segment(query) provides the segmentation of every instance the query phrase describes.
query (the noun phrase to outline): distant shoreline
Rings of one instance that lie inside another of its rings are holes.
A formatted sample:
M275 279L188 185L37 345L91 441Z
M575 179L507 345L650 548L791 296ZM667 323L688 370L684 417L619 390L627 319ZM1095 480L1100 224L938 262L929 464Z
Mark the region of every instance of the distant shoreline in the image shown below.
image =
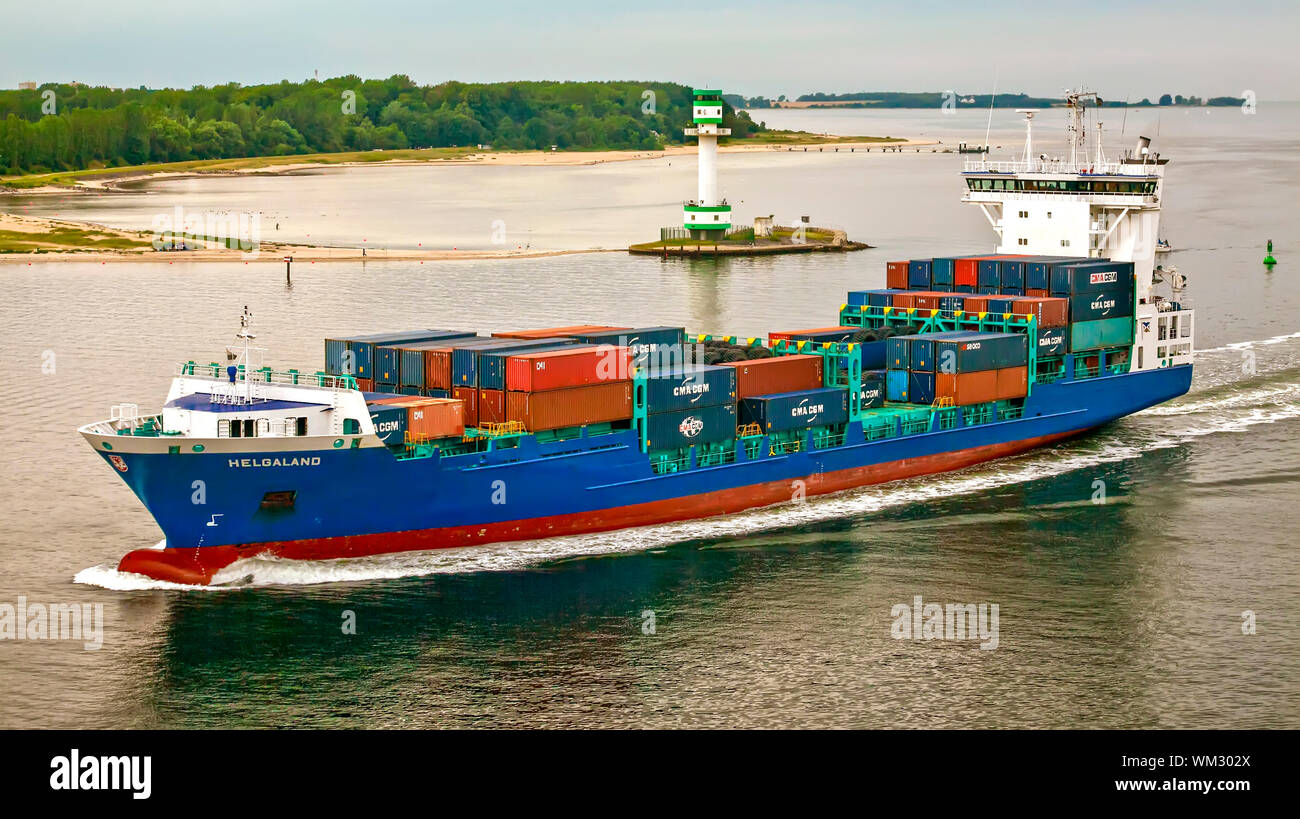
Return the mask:
M558 151L506 151L459 149L436 149L354 152L275 157L256 157L108 168L0 178L0 196L111 190L119 189L122 184L156 179L204 176L283 175L302 170L339 167L471 164L518 167L593 165L614 162L647 160L696 154L695 145L673 145L657 150ZM908 147L938 145L939 140L802 134L799 138L720 145L722 153L746 153L781 150L793 147L831 146L839 148Z

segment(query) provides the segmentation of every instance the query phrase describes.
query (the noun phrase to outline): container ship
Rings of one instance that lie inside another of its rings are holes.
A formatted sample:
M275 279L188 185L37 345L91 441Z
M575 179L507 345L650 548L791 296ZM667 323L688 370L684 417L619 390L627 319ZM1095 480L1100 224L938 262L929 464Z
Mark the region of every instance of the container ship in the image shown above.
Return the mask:
M1068 97L1070 158L1034 157L1028 110L1025 154L1017 161L965 160L963 200L982 209L1000 240L994 253L887 262L884 288L854 290L825 328L773 330L764 338L690 333L683 327L562 326L479 335L472 330L424 329L324 339L324 369L279 370L263 365L247 308L223 362L181 364L160 412L143 414L135 403L114 406L109 418L78 430L148 508L166 536L162 545L125 554L118 570L187 585L237 581L243 558L333 559L605 531L717 515L960 468L1057 442L1186 393L1192 377L1193 313L1182 304L1183 277L1154 265L1165 166L1145 138L1115 161L1088 149L1085 94Z

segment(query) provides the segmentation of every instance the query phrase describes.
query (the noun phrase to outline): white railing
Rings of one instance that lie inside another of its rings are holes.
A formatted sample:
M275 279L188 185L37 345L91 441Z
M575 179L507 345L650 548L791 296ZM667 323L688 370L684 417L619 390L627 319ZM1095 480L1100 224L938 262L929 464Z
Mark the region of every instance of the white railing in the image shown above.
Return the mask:
M1057 201L1094 201L1099 197L1134 200L1130 202L1119 201L1119 204L1158 204L1159 195L1142 193L1097 191L1089 192L1078 192L970 189L963 194L963 200L1001 202L1010 197L1017 199L1032 197L1040 197Z
M349 376L339 376L313 372L261 370L248 371L242 369L236 373L235 384L251 383L255 384L279 384L342 390L356 389L355 380ZM227 371L219 365L201 364L187 362L178 366L176 376L207 378L230 383Z
M1157 177L1153 165L1149 173L1144 166L1114 162L1095 163L1091 162L1074 162L1051 160L1011 161L964 160L962 172L969 173L987 172L1015 174L1027 173L1042 174L1066 174L1070 175L1089 174L1093 175L1102 174L1135 177Z

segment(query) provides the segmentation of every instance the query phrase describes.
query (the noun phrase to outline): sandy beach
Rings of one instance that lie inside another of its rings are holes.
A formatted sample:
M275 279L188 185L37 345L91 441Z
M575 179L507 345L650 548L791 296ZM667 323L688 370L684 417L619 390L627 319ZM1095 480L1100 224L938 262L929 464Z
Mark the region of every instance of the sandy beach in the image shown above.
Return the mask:
M119 229L88 222L27 216L4 211L4 194L99 193L116 189L123 183L157 179L202 176L280 175L307 169L383 165L420 165L439 164L515 166L519 167L592 165L693 155L697 149L691 144L654 151L554 151L480 152L451 157L352 162L288 162L248 168L220 168L179 171L124 172L78 179L74 185L47 186L0 192L0 232L30 235L40 251L28 252L0 252L0 263L33 263L39 261L143 262L166 263L206 261L284 264L284 257L291 255L296 262L415 260L421 261L544 257L579 253L626 252L626 248L598 248L532 251L516 247L498 250L420 249L397 249L319 246L271 242L260 243L255 252L214 246L172 251L153 250L151 232ZM902 139L889 141L853 141L820 143L723 145L719 150L724 153L846 151L850 150L919 148L939 145L938 140ZM90 238L140 245L128 248L96 248L87 243L84 249L67 241L46 241L42 236L58 230L82 231Z

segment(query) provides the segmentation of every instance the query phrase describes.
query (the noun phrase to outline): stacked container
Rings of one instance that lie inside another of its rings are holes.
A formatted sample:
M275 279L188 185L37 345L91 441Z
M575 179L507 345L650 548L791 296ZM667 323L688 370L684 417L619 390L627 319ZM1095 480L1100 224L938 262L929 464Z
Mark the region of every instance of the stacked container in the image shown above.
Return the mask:
M652 449L679 449L694 445L712 443L734 438L737 424L737 368L730 366L690 365L654 375L646 379L647 429L648 446Z
M463 436L465 426L462 401L439 398L394 396L387 398L379 398L368 402L371 418L375 422L376 432L385 443L390 446L404 444L408 434L413 438L422 438L433 440Z
M929 404L940 398L950 398L957 406L1026 396L1028 351L1026 335L1017 333L948 332L889 338L888 369L886 373L886 397L892 401Z
M377 380L375 376L375 347L414 342L475 337L476 333L468 331L426 329L419 330L366 335L325 340L325 372L334 375L352 375L356 377ZM351 359L350 366L348 352Z
M624 420L632 416L632 397L630 377L631 351L625 347L583 345L556 349L538 349L507 355L504 361L502 389L479 389L477 409L479 425L496 422L519 421L531 432ZM480 376L488 375L491 366L485 365Z
M1131 345L1134 338L1134 265L1130 262L1114 262L1101 260L1053 265L1049 274L1049 288L1053 295L1070 299L1069 351L1073 353Z

